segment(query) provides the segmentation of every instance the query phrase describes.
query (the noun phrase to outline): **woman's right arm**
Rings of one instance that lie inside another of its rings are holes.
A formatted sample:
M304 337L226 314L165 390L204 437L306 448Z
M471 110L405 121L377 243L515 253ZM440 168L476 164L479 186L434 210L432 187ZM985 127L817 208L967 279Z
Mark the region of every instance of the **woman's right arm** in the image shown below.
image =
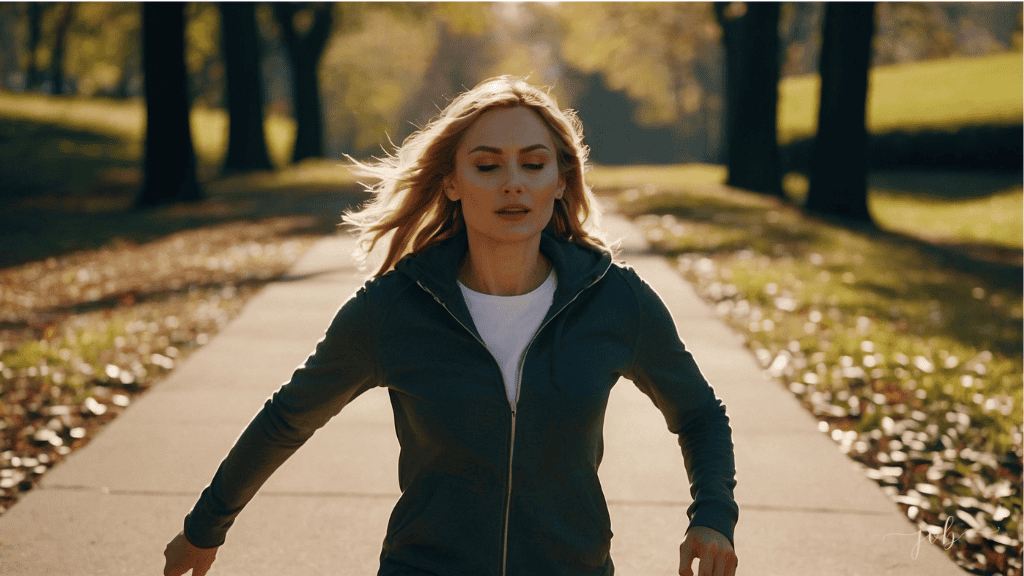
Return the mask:
M365 285L342 306L313 353L293 374L289 381L276 391L239 437L185 521L184 532L188 543L200 549L210 549L221 545L235 518L273 472L315 432L357 396L380 383L376 349L378 321Z

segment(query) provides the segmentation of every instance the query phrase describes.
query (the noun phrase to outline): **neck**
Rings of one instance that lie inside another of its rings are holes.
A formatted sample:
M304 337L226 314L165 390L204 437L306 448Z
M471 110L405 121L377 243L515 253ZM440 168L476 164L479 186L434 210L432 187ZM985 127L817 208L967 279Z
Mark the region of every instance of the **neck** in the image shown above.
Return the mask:
M511 244L490 242L470 235L468 252L460 268L459 279L465 286L474 291L497 296L512 296L525 294L537 288L545 281L551 270L551 263L539 252L540 234L528 242Z

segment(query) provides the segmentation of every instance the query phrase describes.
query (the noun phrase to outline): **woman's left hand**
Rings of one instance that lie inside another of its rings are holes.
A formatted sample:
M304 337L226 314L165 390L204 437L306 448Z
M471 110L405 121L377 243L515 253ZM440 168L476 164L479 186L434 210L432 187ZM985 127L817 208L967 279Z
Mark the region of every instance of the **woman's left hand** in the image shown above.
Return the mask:
M734 576L738 562L733 546L723 534L711 528L700 526L693 526L687 532L680 547L680 564L678 572L680 576L695 576L690 566L695 558L699 558L699 572L697 576Z

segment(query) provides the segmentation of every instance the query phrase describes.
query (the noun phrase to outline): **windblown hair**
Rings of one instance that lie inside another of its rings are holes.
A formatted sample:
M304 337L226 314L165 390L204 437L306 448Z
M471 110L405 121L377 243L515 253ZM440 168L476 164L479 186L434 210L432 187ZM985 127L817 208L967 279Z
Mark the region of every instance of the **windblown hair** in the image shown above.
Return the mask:
M359 210L345 212L343 221L354 226L359 236L359 244L355 256L363 266L381 239L391 235L383 263L374 276L384 275L405 255L418 253L460 232L465 226L459 202L453 202L443 193L444 179L455 171L456 151L463 135L481 114L493 108L522 107L536 111L548 127L556 148L557 166L565 181L564 197L556 202L549 228L557 237L609 253L611 249L599 230L600 208L583 176L589 150L582 142L582 126L573 110L561 110L549 94L516 77L502 76L484 82L455 98L441 114L424 128L409 136L395 153L372 163L362 163L350 158L354 173L376 179L376 184L367 186L373 197Z

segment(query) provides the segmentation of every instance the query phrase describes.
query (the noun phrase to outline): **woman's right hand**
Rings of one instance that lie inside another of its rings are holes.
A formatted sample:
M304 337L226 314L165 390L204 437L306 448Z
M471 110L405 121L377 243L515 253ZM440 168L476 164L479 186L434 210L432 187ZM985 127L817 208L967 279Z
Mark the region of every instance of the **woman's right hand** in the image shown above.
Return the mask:
M181 576L192 569L192 576L204 576L209 570L216 557L218 548L198 548L191 544L186 538L182 531L168 544L164 552L165 560L164 576Z

